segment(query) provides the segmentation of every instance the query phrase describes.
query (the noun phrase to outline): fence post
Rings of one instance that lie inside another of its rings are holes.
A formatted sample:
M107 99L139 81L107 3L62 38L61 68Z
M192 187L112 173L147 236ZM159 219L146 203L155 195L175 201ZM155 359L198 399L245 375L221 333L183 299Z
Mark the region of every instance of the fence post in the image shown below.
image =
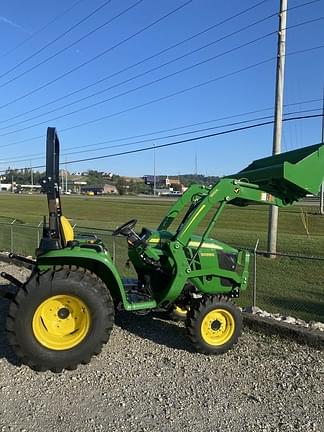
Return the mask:
M257 280L256 275L257 277L257 250L259 243L259 239L257 239L254 249L254 263L253 282L253 305L255 308L256 304L257 286Z
M40 237L39 228L42 226L43 222L42 220L37 226L37 248L40 242Z
M14 219L10 224L10 252L13 252L14 250L14 243L13 230L13 226L16 221L16 219Z

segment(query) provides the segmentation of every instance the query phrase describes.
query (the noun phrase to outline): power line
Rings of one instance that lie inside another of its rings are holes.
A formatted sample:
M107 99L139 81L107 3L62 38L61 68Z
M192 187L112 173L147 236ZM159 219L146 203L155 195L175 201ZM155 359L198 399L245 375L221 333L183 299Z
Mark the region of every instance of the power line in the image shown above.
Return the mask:
M77 27L87 20L102 9L112 1L113 0L107 0L93 11L81 20L69 28L54 39L43 46L35 52L30 55L5 72L0 75L0 79L16 69L49 47L72 31ZM0 86L1 87L12 81L10 81Z
M165 19L183 8L192 2L192 0L185 1L186 2L174 9L170 12L162 16L148 25L139 30L126 38L105 50L88 60L75 67L55 78L51 80L37 88L32 90L25 94L5 104L0 106L0 109L8 106L15 102L20 100L43 89L65 77L96 60L111 51L132 39Z
M125 141L127 140L140 138L159 134L201 125L219 121L233 119L233 118L242 117L253 114L260 113L266 111L273 110L273 107L259 109L232 115L226 116L199 122L193 123L171 128L164 129L156 131L150 132L119 138L107 140L91 144L82 145L67 147L66 150L69 150L95 146L115 142ZM285 107L293 106L298 105L302 105L322 101L322 99L311 99L292 103L284 104ZM16 142L1 146L0 147L14 146L23 142L39 139L44 137L44 134L30 139ZM28 157L28 161L33 156L38 156L44 153L35 153L17 157L20 159L22 157ZM159 137L153 138L157 140L160 138ZM9 159L12 161L15 159ZM307 110L308 111L314 111L312 110ZM306 110L303 110L304 113Z
M5 57L11 54L17 50L19 48L24 45L36 36L49 27L55 22L65 15L85 0L78 0L69 7L59 14L54 17L53 19L43 26L37 30L28 37L19 43L14 47L10 49L4 53L0 56L0 59Z
M223 120L227 120L239 117L243 117L249 115L259 113L266 111L273 110L273 107L267 107L269 108L264 108L241 113L198 122L193 123L171 128L164 129L156 131L139 134L125 137L107 140L90 144L67 147L66 150L70 150L96 146L111 143L118 142L145 137L178 130L206 124L209 124L213 122L218 122ZM322 101L322 99L311 99L307 100L301 101L293 103L285 104L283 105L286 107L298 105L302 105ZM35 154L30 154L18 157L10 160L11 161L24 157L30 160L32 156L36 156L43 155L43 153L37 153ZM309 112L317 110L316 108L309 110L303 110L299 112ZM6 145L1 147L10 146L21 143L20 141L17 143L13 143ZM42 135L31 139L36 139L43 138L43 135ZM158 140L162 137L155 137L154 140ZM289 115L292 113L285 113L285 115ZM7 161L1 161L6 163Z
M139 4L143 2L143 0L138 0L137 2L130 6L125 9L99 26L90 31L78 39L67 46L59 50L45 59L33 66L5 82L0 84L0 88L1 88L11 83L20 78L56 57L69 49L78 43L92 35L106 26L110 24L117 19L135 7Z
M63 114L54 118L47 120L22 128L2 134L0 136L6 136L35 127L42 124L72 115L77 113L97 106L107 102L113 100L162 81L183 72L188 71L196 67L243 48L253 43L257 42L277 33L277 30L264 35L221 53L199 62L157 79L103 100L80 108L71 112ZM182 55L163 64L150 69L99 91L67 104L61 106L54 109L29 118L0 128L2 130L17 126L43 116L47 115L96 96L129 82L146 75L187 56L197 52L228 37L238 33L264 21L274 15L270 15L255 22L223 37ZM317 21L324 18L323 16L319 18L310 20L287 27L288 28L294 28Z
M53 121L97 106L112 100L116 99L157 83L174 76L187 71L228 54L243 48L277 33L274 31L245 43L196 63L164 76L134 88L95 103L91 104L68 113L63 114L52 119L43 121L33 125L2 134L0 136L4 136L32 128L41 124L47 123L49 121ZM88 99L124 84L158 69L175 61L200 50L203 48L196 49L175 59L169 61L161 65L155 67L149 70L127 79L112 86L73 102L44 113L35 116L13 124L2 127L0 130L7 129L27 122L40 117L62 109Z
M121 152L110 154L80 159L64 162L66 164L70 164L83 162L96 160L105 159L112 157L120 156L138 153L147 151L151 150L155 148L164 148L195 141L211 138L217 136L228 134L241 131L269 125L275 123L271 119L270 121L260 122L260 123L244 126L210 134L189 138L182 140L161 144L156 145L148 147ZM314 115L302 116L298 116L282 120L285 121L289 121L322 117L324 114L312 114ZM36 166L28 167L30 169L35 169L44 168L46 165L40 165ZM15 168L18 169L25 169L24 168Z
M291 11L308 5L319 2L319 1L323 1L321 0L314 0L304 3L291 7L289 7L285 10L283 12Z
M109 79L140 65L183 44L194 39L195 38L204 34L215 28L220 26L225 23L253 9L269 0L263 0L255 5L246 9L219 22L189 37L184 39L179 42L161 50L160 51L118 71L104 77L103 78L74 91L39 106L35 108L16 115L4 120L0 120L0 123L3 123L25 115L52 104L76 94L82 91L90 88ZM259 21L260 22L269 18L276 16L276 13L275 13ZM237 31L232 33L224 38L228 37L242 30ZM224 39L222 37L219 41ZM312 0L315 1L320 1L318 0Z
M223 135L235 132L273 124L273 120L269 121L247 126L245 126L229 130L201 136L178 141L169 143L156 145L146 148L131 150L114 154L93 157L89 158L74 160L66 162L66 164L69 164L82 162L101 159L123 155L141 152L153 149L154 148L163 148L173 146L184 143L189 142L210 138L216 136ZM301 119L314 118L322 117L322 114L313 114L315 115L292 117L294 118L284 119L284 121L301 120Z
M71 126L62 129L62 131L65 131L95 123L118 115L138 109L142 107L150 105L161 101L184 93L191 90L196 89L209 84L240 73L245 71L267 63L276 59L276 57L272 57L267 59L248 66L242 68L232 72L222 75L187 88L172 93L132 107L113 113L87 121ZM1 136L5 136L38 126L45 123L56 120L57 119L66 117L71 114L68 113L45 121L40 122L36 124L0 135ZM312 51L324 48L324 44L319 46L311 47L306 49L294 51L285 55L294 55L298 54Z
M160 97L144 103L113 113L81 123L62 129L61 128L61 132L74 129L80 127L110 118L114 116L118 115L138 109L152 104L178 95L197 88L207 85L211 83L237 74L250 69L267 63L276 59L276 57L272 57L267 59L232 72L226 74L198 84L182 90L166 95ZM43 138L43 134L38 136L21 140L8 144L0 146L0 148L7 147L36 140L36 139ZM299 50L286 54L286 55L295 55L301 53L312 51L318 49L324 48L324 44L319 46L313 47L307 49Z
M96 96L138 78L188 56L192 54L200 51L215 44L252 27L263 22L268 19L273 17L277 14L272 14L268 16L228 34L191 51L162 64L134 76L107 88L101 90L85 97L61 106L49 111L37 115L16 123L0 128L3 129L15 126L39 117L59 110ZM166 52L166 51L179 45L185 41L182 42L162 50L154 55L114 73L107 76L102 79L98 80L93 83L54 100L38 107L20 114L16 115L13 117L0 121L2 123L29 113L75 94L118 75L127 70L142 63L147 60ZM196 36L191 36L191 39Z
M28 37L14 47L10 49L1 55L0 54L0 59L5 57L11 54L22 46L28 42L51 25L69 12L85 0L78 0L70 7L66 9L62 12L54 17L53 19L37 30ZM321 0L312 0L312 1L291 7L288 9L291 10L296 9L304 6L307 5L317 2ZM247 9L245 10L248 11L254 8L256 6L253 6ZM263 1L259 3L258 2L257 6L265 2Z
M184 93L201 87L209 84L216 81L229 77L247 70L258 66L267 63L276 59L276 57L272 57L262 61L245 67L237 70L233 72L222 75L217 77L189 87L160 97L144 103L142 103L126 109L90 120L62 129L62 131L70 130L75 128L84 126L95 123L102 120L109 118L147 106L161 101ZM35 127L42 124L52 121L59 118L63 118L64 115L43 121L25 128L10 132L10 134L18 132ZM1 136L9 135L9 133L0 135Z
M191 90L196 89L209 84L216 81L238 74L253 68L260 66L269 62L273 61L277 57L272 57L267 59L242 68L215 78L206 81L190 87L158 98L130 108L111 114L100 117L95 119L80 123L76 125L62 129L60 130L64 131L73 129L77 127L80 127L100 121L116 115L117 115L155 103L184 93ZM324 44L319 46L313 47L307 49L299 50L286 54L287 55L294 55L311 51L324 48Z
M84 150L80 150L80 148L98 146L98 145L112 142L116 142L119 140L110 140L104 141L100 143L90 144L83 146L77 146L78 150L71 152L63 153L62 156L66 156L70 155L104 150L112 148L123 147L149 142L162 140L170 138L173 138L185 135L194 134L207 131L208 130L212 130L253 122L273 118L273 115L270 115L241 121L204 128L184 132L155 138L152 138L135 141L128 143L114 145L110 146L106 146L99 148ZM24 160L20 157L15 159L6 160L2 160L1 163L21 162L30 161L31 159L31 155L26 155ZM302 110L291 112L285 113L285 116L287 116L309 112L320 111L322 110L319 108L317 109ZM43 159L44 155L42 153L41 156L32 158L34 160Z
M193 39L206 33L211 30L256 8L269 0L264 0L219 22L185 39L162 50L131 65L92 83L86 86L69 93L32 109L3 120L0 120L0 123L4 123L27 114L38 110L59 101L69 97L94 86L120 74L144 63L152 59ZM277 16L277 12L274 13L247 26L245 26L209 44L216 43L241 32L275 16ZM313 0L290 8L288 9L291 10L306 6L321 0ZM208 44L200 49L209 46ZM71 105L72 104L68 104L63 107Z

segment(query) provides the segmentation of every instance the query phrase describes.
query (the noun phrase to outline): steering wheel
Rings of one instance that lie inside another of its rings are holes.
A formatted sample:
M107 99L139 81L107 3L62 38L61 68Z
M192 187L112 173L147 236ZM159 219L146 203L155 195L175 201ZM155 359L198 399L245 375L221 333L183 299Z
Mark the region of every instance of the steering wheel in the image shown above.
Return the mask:
M129 236L129 234L131 234L133 229L135 226L137 222L137 219L133 219L125 223L113 231L112 235L115 236L120 235Z

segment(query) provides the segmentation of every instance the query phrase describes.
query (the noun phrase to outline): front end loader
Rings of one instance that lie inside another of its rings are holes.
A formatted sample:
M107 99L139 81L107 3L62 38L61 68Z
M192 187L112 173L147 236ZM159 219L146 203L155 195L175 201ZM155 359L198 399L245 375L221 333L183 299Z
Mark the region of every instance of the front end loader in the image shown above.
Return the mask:
M221 179L211 187L193 185L174 203L155 231L144 227L139 234L135 231L136 219L127 222L114 231L113 235L126 236L129 259L139 278L135 281L123 279L116 268L109 252L101 240L93 236L76 237L68 220L63 216L59 190L59 140L54 128L48 128L47 137L46 176L40 182L47 195L49 215L44 224L43 236L37 249L35 261L27 260L32 267L31 275L23 285L17 281L17 291L10 304L7 322L7 330L9 342L20 359L35 370L60 372L64 369L74 369L81 363L88 363L94 354L98 354L109 338L113 326L115 313L119 310L142 313L157 310L176 311L185 317L189 337L197 351L207 354L218 354L226 352L237 342L241 332L242 321L240 312L233 302L247 286L249 274L249 252L235 248L211 238L211 232L226 205L243 206L258 203L268 205L284 206L289 205L310 193L317 193L324 176L324 145L320 144L258 160L240 172ZM202 235L197 235L198 228L208 216ZM2 274L11 282L16 282L11 275ZM26 264L26 259L15 255L15 259L21 259ZM174 229L169 228L181 219Z

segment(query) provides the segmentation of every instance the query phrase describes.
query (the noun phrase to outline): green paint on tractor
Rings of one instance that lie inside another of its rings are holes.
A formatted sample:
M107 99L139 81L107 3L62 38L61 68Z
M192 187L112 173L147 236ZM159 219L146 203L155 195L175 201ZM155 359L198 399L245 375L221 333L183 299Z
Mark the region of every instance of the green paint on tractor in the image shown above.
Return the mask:
M55 129L47 128L47 158L46 177L40 182L47 195L49 215L44 225L43 236L36 253L32 274L24 285L20 286L9 310L7 325L9 340L20 359L34 369L60 371L90 361L91 356L99 352L103 344L108 341L115 314L121 310L140 313L165 310L168 314L178 310L186 319L186 324L191 342L198 351L207 354L221 354L231 348L238 340L241 330L241 313L232 301L248 286L250 252L237 249L210 237L213 228L226 205L243 206L257 203L265 205L287 206L302 198L309 193L317 193L324 178L324 145L320 144L257 160L238 173L220 179L211 188L193 184L171 207L156 229L144 228L138 234L135 230L136 218L114 230L113 235L125 236L128 246L129 261L137 273L137 280L126 280L119 274L107 249L100 239L93 236L74 237L73 231L67 220L63 217L59 191L59 142ZM208 216L208 223L202 235L197 235L198 228ZM178 216L181 221L173 231L169 229ZM86 325L77 324L85 313ZM73 334L80 335L76 340Z

